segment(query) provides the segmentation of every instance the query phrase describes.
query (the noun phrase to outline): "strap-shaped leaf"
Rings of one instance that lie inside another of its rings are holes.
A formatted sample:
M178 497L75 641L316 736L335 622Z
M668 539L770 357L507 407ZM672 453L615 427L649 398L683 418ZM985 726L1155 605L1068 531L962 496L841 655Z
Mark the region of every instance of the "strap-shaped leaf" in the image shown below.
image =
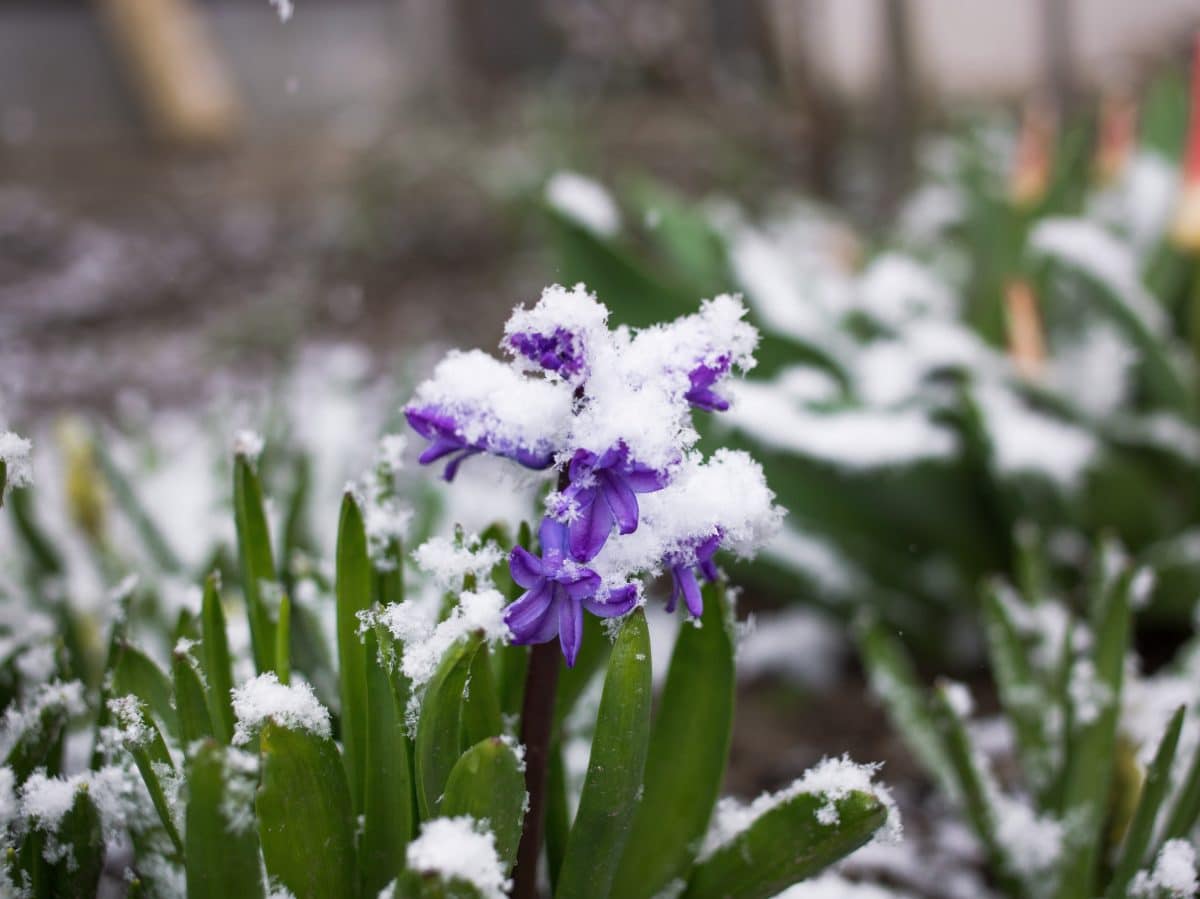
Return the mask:
M625 619L612 651L600 703L587 773L574 823L570 831L556 890L557 899L583 899L609 896L620 858L628 840L641 793L649 741L652 693L649 632L643 610L638 609Z
M108 449L104 439L95 439L91 444L99 468L108 484L117 503L159 568L168 573L180 573L183 567L177 555L145 507L129 479L116 463Z
M1100 835L1114 762L1118 714L1123 681L1125 654L1129 642L1130 620L1129 587L1131 572L1125 571L1116 580L1108 594L1098 599L1102 606L1097 616L1099 623L1091 658L1097 683L1106 694L1105 701L1090 720L1080 722L1074 731L1063 787L1062 814L1072 820L1072 838L1065 847L1061 866L1059 899L1090 899L1096 892L1095 880L1100 846Z
M886 820L887 811L875 796L864 792L853 792L834 803L837 823L825 823L829 799L823 794L800 794L785 801L757 818L751 826L718 849L694 868L684 894L685 899L768 899L793 884L816 874L865 844Z
M37 830L27 838L31 851L31 869L35 877L34 896L52 899L94 899L103 868L105 847L99 814L86 786L81 784L77 789L71 806L59 823L53 839L63 854L52 862L47 862L43 851L51 838Z
M173 654L172 669L175 705L179 720L182 740L185 747L196 740L215 736L207 702L206 692L194 660L189 651L181 651L182 647L177 647Z
M162 723L166 730L177 738L179 734L179 722L173 700L173 688L170 678L145 654L123 640L117 647L116 661L111 671L109 696L135 695L145 703L156 720Z
M372 579L367 540L362 513L353 495L348 492L343 497L337 540L336 581L336 621L341 707L341 733L348 779L353 803L357 814L363 808L367 718L366 652L359 631L360 626L359 613L367 610L371 603Z
M202 602L201 619L201 646L203 665L207 683L207 701L215 735L225 744L230 744L235 726L231 697L233 687L232 664L228 648L226 626L219 590L219 574L213 571L205 580Z
M260 673L274 669L274 624L264 601L263 585L277 585L277 575L259 480L250 460L246 455L239 453L234 458L234 510L242 583L256 668Z
M1166 820L1162 836L1163 841L1185 837L1192 832L1200 815L1200 745L1198 745L1193 755L1182 784L1178 790L1175 801Z
M366 694L366 739L364 763L364 800L359 858L364 884L364 896L374 896L403 869L404 851L414 831L414 805L412 771L404 719L404 707L399 705L388 676L379 662L377 637L372 629L365 634Z
M600 618L585 614L583 639L574 667L563 666L559 673L556 689L554 720L556 727L560 727L585 691L608 662L612 648L612 643L605 633Z
M236 896L248 899L261 899L264 895L261 873L258 836L254 827L253 794L234 778L246 778L246 774L232 770L227 760L229 752L237 752L208 739L193 753L187 765L186 858L187 895L191 899L231 899Z
M163 770L173 772L173 764L165 742L144 701L138 699L131 712L138 718L133 724L138 736L136 740L125 744L137 767L164 828L178 852L182 855L184 848L182 840L172 815L171 807L159 774ZM123 722L127 727L131 722Z
M421 702L415 748L419 806L423 820L433 816L451 770L461 754L463 697L469 678L471 663L481 643L479 636L471 636L457 643L446 653L428 684Z
M487 823L495 837L497 853L508 872L514 863L520 837L526 799L523 764L509 744L499 737L490 737L472 746L462 755L451 771L438 812L443 817L468 816Z
M60 701L44 705L33 724L19 734L4 760L4 765L12 769L17 782L22 782L38 768L45 768L50 775L58 774L61 770L64 737L69 721L68 707Z
M1171 719L1148 770L1134 817L1126 834L1120 857L1111 879L1106 899L1124 899L1127 887L1147 858L1159 810L1170 784L1170 777L1187 707L1182 705Z
M927 695L918 679L911 660L903 645L880 622L865 616L858 623L855 630L860 651L873 690L883 703L892 722L922 765L947 792L953 795L957 787L957 781L945 747L929 708Z
M503 724L497 688L495 683L488 645L484 644L479 646L472 660L467 688L465 692L462 715L463 719L462 736L464 749L490 737L497 737L503 733Z
M262 850L268 876L284 885L298 899L350 899L358 895L358 876L354 846L354 818L343 764L333 741L305 731L288 729L269 722L260 732L261 784L256 798L256 809Z
M559 873L561 869L571 826L565 764L561 742L557 740L550 749L547 770L547 789L545 835L545 854L552 894L556 893Z
M613 895L632 897L655 895L674 879L685 879L693 860L694 846L704 835L723 780L732 730L735 688L734 643L727 626L723 584L705 587L704 609L699 628L684 624L675 645L650 742L644 778L645 790L634 819L633 830L614 883Z

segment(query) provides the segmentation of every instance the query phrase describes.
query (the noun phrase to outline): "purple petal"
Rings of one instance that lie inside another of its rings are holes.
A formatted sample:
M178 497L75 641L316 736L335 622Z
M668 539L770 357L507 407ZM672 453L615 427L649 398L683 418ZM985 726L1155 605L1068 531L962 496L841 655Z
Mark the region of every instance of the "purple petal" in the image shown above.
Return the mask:
M598 499L589 504L568 527L568 540L572 558L579 562L585 562L595 557L603 547L613 527L613 513L608 503Z
M562 650L568 667L574 666L582 641L583 620L581 604L565 598L558 603L558 633Z
M420 455L418 461L422 464L429 464L445 456L463 449L465 445L463 441L439 435L431 437L432 442Z
M573 483L581 480L587 477L598 460L595 454L583 449L579 449L574 454L568 467L569 480Z
M592 597L600 587L600 576L589 569L582 569L576 577L569 581L560 579L559 583L572 600L579 601Z
M520 546L515 546L510 554L509 562L512 578L518 585L526 589L532 589L538 584L545 580L544 566L541 560Z
M626 482L635 493L643 493L654 492L667 486L668 478L665 473L639 464L624 472L623 476Z
M602 494L616 521L622 534L632 533L637 529L639 508L636 495L620 474L613 472L603 475Z
M464 450L461 454L451 460L446 466L442 475L443 479L448 482L452 482L456 475L459 467L464 460L474 455L478 454L483 451L472 447Z
M689 565L677 573L677 582L682 591L685 602L689 612L694 617L701 617L703 610L703 601L700 589L693 570Z
M630 612L637 605L638 597L636 585L630 584L610 592L608 596L603 602L593 599L583 600L583 607L588 611L596 616L605 618L622 616Z
M541 642L548 638L538 639L544 630L547 618L557 628L557 621L552 613L553 585L544 581L539 586L526 592L504 610L504 620L513 636L512 643L520 645Z
M677 607L678 601L682 593L680 585L680 571L683 566L673 566L670 571L671 575L672 586L671 593L665 608L665 612L673 613Z
M544 517L539 528L539 542L543 558L552 553L556 553L560 556L565 555L566 543L565 534L566 526L560 522L550 517Z

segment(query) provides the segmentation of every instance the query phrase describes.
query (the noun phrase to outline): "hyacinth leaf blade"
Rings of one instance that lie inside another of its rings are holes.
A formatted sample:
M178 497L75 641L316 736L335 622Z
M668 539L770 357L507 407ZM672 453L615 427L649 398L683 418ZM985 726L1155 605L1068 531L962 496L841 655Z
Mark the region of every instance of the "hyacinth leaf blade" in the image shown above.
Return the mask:
M1048 788L1052 773L1044 769L1047 747L1045 720L1046 696L1029 662L1029 653L1002 595L1000 584L991 583L984 588L982 607L984 631L991 667L1004 711L1012 725L1023 767L1040 793Z
M275 669L280 683L286 685L290 684L291 666L291 647L292 629L291 625L292 607L290 596L286 592L281 594L276 625L275 652Z
M422 819L433 817L451 770L461 754L463 728L462 713L463 699L469 678L472 661L481 643L481 637L473 635L457 642L443 657L427 686L421 701L415 745L415 763L418 799Z
M989 791L989 773L980 767L983 756L975 745L964 719L951 699L949 685L940 682L934 689L931 705L933 718L944 745L954 776L954 789L951 795L955 797L984 848L994 869L1009 878L1014 874L1009 860L997 835L997 819Z
M436 872L422 873L411 871L405 871L399 876L393 889L380 894L380 899L484 899L484 894L472 884L459 878L446 876Z
M439 814L444 817L469 816L479 821L487 821L495 837L497 854L508 871L514 863L521 832L526 795L522 764L511 746L498 737L490 737L472 746L457 761L448 778L444 795L439 805Z
M215 734L222 743L228 745L232 739L235 723L231 699L233 686L232 663L229 651L224 613L219 592L219 576L214 572L205 579L201 609L201 651L206 682L207 701Z
M276 569L265 512L261 484L250 459L239 452L234 459L234 510L242 584L256 669L261 673L274 670L274 625L262 594L264 585L276 586L278 582Z
M628 840L643 787L643 778L649 742L652 694L649 630L643 610L637 609L624 620L609 659L586 776L574 822L569 833L555 894L558 899L589 899L609 896L621 855Z
M734 662L735 644L726 622L724 586L716 583L704 589L704 610L698 627L684 625L674 648L651 736L645 772L645 792L636 812L631 835L613 887L614 896L654 896L673 880L686 879L696 844L704 835L723 780L732 732L735 685Z
M648 229L648 235L663 257L670 262L681 278L687 280L696 296L711 296L735 289L725 244L709 220L664 185L651 179L641 179L631 190L631 200L648 216L653 215L654 226Z
M545 843L545 855L552 894L556 893L559 875L568 840L571 825L565 762L561 740L554 742L550 748L547 769Z
M882 701L891 721L926 770L930 772L947 793L953 795L957 787L957 777L910 656L901 642L879 620L864 616L855 629L861 656L867 669L873 691Z
M366 734L363 813L359 857L364 886L364 895L373 896L396 877L402 865L405 847L414 832L414 804L412 770L404 719L404 706L399 704L388 677L379 660L377 635L373 629L365 633L366 669Z
M1170 355L1168 344L1149 329L1144 321L1134 311L1131 299L1123 296L1112 282L1083 268L1072 265L1068 260L1048 255L1043 261L1047 283L1059 272L1065 272L1083 281L1093 289L1088 295L1095 299L1100 309L1130 340L1138 350L1147 392L1160 404L1187 416L1195 408L1195 397Z
M63 703L52 703L43 708L34 722L19 734L4 760L4 765L12 770L17 781L23 781L38 768L45 768L48 774L58 774L61 768L64 736L69 722L69 710Z
M141 501L131 481L112 457L105 440L97 439L92 442L92 447L99 469L108 485L116 502L138 535L150 556L162 571L173 574L183 571L183 565L163 534Z
M238 807L239 797L231 788L225 746L210 740L201 744L192 754L187 765L187 787L185 863L188 899L229 899L234 896L262 899L263 895L258 838L254 829L250 796L245 796L245 809ZM236 817L230 815L231 810L243 815L250 826L245 828L235 826Z
M610 656L613 645L605 633L602 621L593 615L584 615L582 640L574 666L560 669L555 701L555 724L560 727L589 686L604 668Z
M1132 822L1127 830L1119 858L1112 875L1106 899L1123 899L1127 887L1147 858L1160 808L1170 786L1171 773L1187 707L1182 705L1172 717L1161 740L1146 777Z
M1106 699L1090 720L1077 723L1063 781L1062 813L1077 820L1077 840L1064 852L1060 874L1058 899L1086 899L1094 895L1101 829L1106 810L1107 790L1097 789L1096 784L1109 784L1114 768L1118 715L1131 622L1129 591L1131 572L1126 570L1111 584L1102 584L1097 591L1094 615L1098 624L1090 659ZM1078 722L1078 709L1071 719Z
M168 733L175 737L179 737L180 729L171 680L146 654L122 640L117 647L116 658L110 672L110 696L134 695L144 702L155 719L163 725Z
M204 686L193 661L189 656L188 652L176 650L173 654L172 665L172 675L174 691L174 701L180 724L182 743L186 746L197 740L215 736Z
M362 513L353 495L347 492L342 499L338 530L336 553L336 621L341 711L341 730L345 762L354 808L359 814L363 806L367 718L367 694L366 653L359 631L360 626L359 613L367 611L371 604L372 577L367 538Z
M829 805L829 799L823 794L802 793L782 803L759 817L747 828L694 868L683 895L684 899L718 899L735 896L739 899L767 899L794 884L816 874L865 844L886 821L887 811L881 802L872 794L856 791L834 802L837 823L823 824L820 812Z
M268 876L282 884L298 899L326 899L330 897L353 897L358 895L358 875L354 845L354 816L343 766L334 741L302 730L285 728L272 722L265 725L260 735L261 783L256 800L259 837Z
M33 896L40 899L93 899L96 895L104 865L105 846L99 813L85 786L80 786L75 792L71 806L63 816L52 838L38 829L27 835L22 853L22 867L30 875ZM64 853L56 861L50 862L44 857L47 844L51 838Z
M175 823L166 793L159 775L160 771L173 772L173 765L171 757L161 733L154 721L145 702L138 699L132 711L138 717L134 727L145 736L132 743L127 743L127 748L142 778L155 809L167 834L180 854L184 851L183 842Z
M490 737L498 736L504 731L500 701L495 681L489 646L485 643L479 646L472 659L468 675L469 688L465 692L462 705L462 750Z
M1181 838L1191 833L1200 817L1200 744L1194 751L1181 785L1177 789L1175 800L1166 819L1162 835L1162 841Z

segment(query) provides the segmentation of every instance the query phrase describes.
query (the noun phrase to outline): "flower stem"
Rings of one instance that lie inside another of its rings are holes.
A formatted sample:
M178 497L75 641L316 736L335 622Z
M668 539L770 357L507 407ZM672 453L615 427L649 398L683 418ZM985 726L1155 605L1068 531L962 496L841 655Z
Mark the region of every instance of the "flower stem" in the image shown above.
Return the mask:
M512 894L513 899L536 899L538 867L545 826L547 772L557 684L562 655L556 640L532 646L527 674L521 724L521 742L525 745L526 783L529 802L517 855Z

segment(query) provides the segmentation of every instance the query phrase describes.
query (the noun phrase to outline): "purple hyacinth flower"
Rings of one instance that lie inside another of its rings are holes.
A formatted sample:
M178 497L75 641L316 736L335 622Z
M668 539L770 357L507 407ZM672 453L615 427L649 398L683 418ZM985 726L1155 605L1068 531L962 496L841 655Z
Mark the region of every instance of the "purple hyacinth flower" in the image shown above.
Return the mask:
M565 328L559 327L549 334L535 332L520 332L509 335L506 341L509 347L516 353L532 361L545 370L555 372L567 380L572 380L583 371L586 361L579 347L579 341L573 332Z
M658 491L667 485L667 476L662 472L630 459L623 442L600 455L581 449L576 452L568 467L569 486L562 492L563 506L571 510L568 525L568 542L572 557L577 561L585 562L595 557L602 548L615 524L622 535L632 533L637 529L639 510L636 494Z
M726 354L719 357L713 365L702 363L689 373L690 386L684 397L694 407L710 412L727 411L730 405L728 400L712 390L714 384L728 373L730 366L730 359Z
M672 591L666 607L666 612L674 612L681 595L684 599L689 614L698 618L703 614L703 601L700 587L695 575L695 568L699 568L705 579L711 582L716 580L718 572L713 558L720 544L721 534L717 533L697 545L693 551L682 558L678 556L668 560L672 581Z
M567 551L566 526L547 516L542 522L539 532L542 555L540 559L517 545L510 554L510 570L514 581L526 591L505 609L504 620L512 634L512 642L519 645L543 643L558 637L567 665L573 667L581 645L584 609L600 617L616 617L629 613L637 603L637 589L632 584L611 592L602 600L596 598L602 584L599 575L573 561Z
M461 463L468 457L485 452L510 458L531 469L544 469L553 463L553 454L504 445L486 438L471 442L462 435L463 428L455 417L433 406L405 408L404 413L410 426L421 436L430 441L430 445L421 454L418 461L422 464L429 464L449 456L449 460L443 472L443 478L448 482L453 480Z

